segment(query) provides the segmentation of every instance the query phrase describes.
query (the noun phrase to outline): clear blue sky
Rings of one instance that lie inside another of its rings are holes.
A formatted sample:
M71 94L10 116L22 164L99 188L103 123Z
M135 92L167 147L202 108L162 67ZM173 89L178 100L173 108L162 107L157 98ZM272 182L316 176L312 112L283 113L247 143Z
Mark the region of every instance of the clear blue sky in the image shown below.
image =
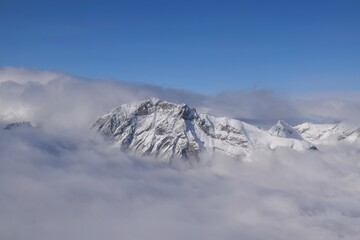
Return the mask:
M123 80L148 83L169 87L185 88L201 92L215 92L221 90L248 89L255 87L262 88L273 88L277 90L293 92L334 91L349 91L360 90L360 0L330 0L318 1L314 0L260 1L253 0L243 1L189 1L185 0L171 1L120 1L78 1L74 0L42 1L0 0L0 67L11 66L62 71L81 76L93 78L103 78L112 77Z

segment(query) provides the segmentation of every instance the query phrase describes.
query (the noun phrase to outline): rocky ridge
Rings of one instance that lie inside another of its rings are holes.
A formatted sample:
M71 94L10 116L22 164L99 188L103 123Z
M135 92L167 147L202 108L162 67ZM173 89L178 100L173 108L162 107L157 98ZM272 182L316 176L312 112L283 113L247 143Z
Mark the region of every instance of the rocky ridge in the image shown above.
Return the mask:
M248 155L255 150L272 150L283 147L301 151L311 149L317 149L314 145L301 137L294 128L293 128L284 121L280 121L268 131L262 129L238 120L224 117L216 117L205 114L200 114L194 109L185 104L177 104L153 98L134 104L124 104L101 117L94 123L93 128L97 131L109 141L124 151L129 151L141 155L148 155L168 161L173 158L193 159L198 159L203 152L210 153L222 153L237 158L242 158Z

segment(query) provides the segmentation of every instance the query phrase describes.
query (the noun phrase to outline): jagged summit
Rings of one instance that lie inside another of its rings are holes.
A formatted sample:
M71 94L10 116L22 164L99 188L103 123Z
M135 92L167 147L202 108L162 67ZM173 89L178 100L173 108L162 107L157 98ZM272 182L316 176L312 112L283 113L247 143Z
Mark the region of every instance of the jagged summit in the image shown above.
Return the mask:
M119 108L128 108L126 107L134 108L134 114L139 115L148 115L158 111L172 115L177 116L186 120L190 120L194 118L199 117L198 116L195 109L193 108L189 108L188 105L184 104L178 104L165 101L161 100L157 98L151 98L134 105L123 105Z
M205 114L198 114L195 108L192 108L185 104L178 104L161 100L156 98L152 98L133 104L126 104L114 109L109 113L101 117L94 123L93 128L95 129L108 140L123 150L132 152L142 155L148 155L165 160L169 160L173 158L179 158L188 159L193 158L197 159L202 152L213 153L217 152L222 153L238 158L242 158L246 156L256 149L262 150L267 149L269 150L284 147L292 148L296 150L303 150L312 148L312 144L300 138L295 138L293 133L289 135L289 128L280 121L283 131L287 134L279 136L271 134L267 131L262 130L256 127L238 120L222 117L216 117Z
M169 159L177 156L187 158L191 157L198 158L202 144L198 139L192 128L191 122L198 120L199 116L195 109L189 107L185 104L178 104L165 101L156 98L152 98L136 104L126 104L114 109L109 113L100 118L94 125L100 133L117 144L124 150L130 150L145 155L153 155L160 158Z
M270 128L269 133L274 136L282 137L287 138L292 138L300 140L304 140L303 139L299 133L291 126L286 122L282 120L279 120L275 125Z

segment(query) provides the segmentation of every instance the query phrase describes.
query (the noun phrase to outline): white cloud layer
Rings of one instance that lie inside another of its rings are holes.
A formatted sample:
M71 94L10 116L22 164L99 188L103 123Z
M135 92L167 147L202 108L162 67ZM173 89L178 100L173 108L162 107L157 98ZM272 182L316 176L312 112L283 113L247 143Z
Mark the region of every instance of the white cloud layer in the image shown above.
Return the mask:
M154 96L178 102L186 102L217 115L231 116L258 121L271 122L279 118L297 121L310 117L316 119L358 121L360 108L350 110L359 105L358 94L350 99L329 96L313 98L311 104L302 100L294 101L270 91L236 92L209 96L183 91L112 81L90 81L56 73L19 69L2 69L0 73L0 113L2 122L29 120L39 124L38 128L19 127L9 131L0 129L0 239L55 239L263 239L273 240L290 239L359 239L360 233L360 147L355 145L341 145L318 152L312 151L301 153L288 150L281 150L271 153L256 153L243 163L219 155L211 159L205 158L191 168L178 162L170 167L151 159L140 159L124 155L116 149L106 145L89 131L89 127L97 117L122 103L135 101ZM331 115L331 109L340 113ZM330 99L333 104L327 104Z
M152 97L156 97L175 102L185 102L192 106L197 107L199 111L204 111L217 116L227 116L261 124L271 124L280 119L287 120L294 124L308 120L317 121L347 121L360 124L360 93L342 94L315 94L296 99L292 99L285 95L281 95L271 90L256 90L225 92L212 95L200 94L185 90L165 89L157 86L137 84L112 80L94 81L55 72L13 68L2 68L0 72L0 119L9 121L30 119L41 122L46 118L46 123L53 122L68 125L66 121L71 120L72 124L83 126L84 123L91 124L98 116L123 103L133 102Z

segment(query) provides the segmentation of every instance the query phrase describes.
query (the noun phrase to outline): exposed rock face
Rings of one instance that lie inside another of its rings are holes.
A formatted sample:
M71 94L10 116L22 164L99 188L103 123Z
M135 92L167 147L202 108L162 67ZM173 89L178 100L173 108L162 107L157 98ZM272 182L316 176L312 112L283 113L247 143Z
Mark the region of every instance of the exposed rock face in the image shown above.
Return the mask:
M95 124L100 133L120 146L124 150L130 150L145 155L153 155L160 158L167 159L177 156L187 158L192 157L197 158L202 148L201 142L198 140L193 128L193 123L200 119L195 110L190 108L186 104L179 105L158 100L159 99L151 99L136 105L124 105L113 110L108 114L99 119Z
M142 155L148 155L165 160L169 160L173 158L194 159L199 158L200 153L205 151L209 153L220 152L237 158L241 158L249 154L255 149L274 149L280 147L288 147L297 150L311 149L313 145L307 142L300 137L296 139L295 134L290 134L287 130L285 135L273 135L256 127L234 119L226 118L219 118L203 114L198 114L196 110L184 104L177 104L153 98L139 103L130 105L126 104L114 109L109 113L98 119L93 126L96 130L108 140L119 146L123 151L130 151ZM287 123L281 122L283 126Z

